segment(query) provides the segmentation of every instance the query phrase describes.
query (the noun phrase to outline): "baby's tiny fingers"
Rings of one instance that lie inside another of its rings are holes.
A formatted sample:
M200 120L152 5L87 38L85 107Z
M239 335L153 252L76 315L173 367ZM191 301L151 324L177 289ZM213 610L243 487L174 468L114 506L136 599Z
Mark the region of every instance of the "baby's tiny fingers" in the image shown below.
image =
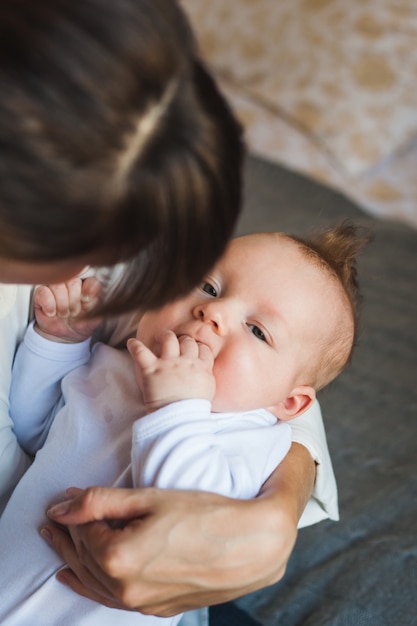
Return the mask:
M186 335L182 335L179 339L180 349L181 354L189 357L193 357L197 358L199 353L199 349L198 344L195 339L190 336Z
M70 280L65 283L67 288L68 296L68 313L70 317L76 317L80 314L81 310L81 300L82 280L77 277Z
M160 340L160 356L165 359L178 357L180 354L179 340L174 332L170 330L167 330L161 335Z
M211 368L213 367L214 361L214 356L212 351L207 345L200 343L198 345L198 354L199 358Z
M81 292L81 302L82 310L86 312L91 310L95 305L101 294L102 288L100 282L94 277L88 277L82 281Z
M45 316L49 317L54 317L56 314L56 303L54 295L48 286L44 285L39 285L36 289L34 293L34 299L33 301L35 309L40 309Z
M129 338L127 342L127 348L130 354L135 362L140 368L144 369L149 368L153 366L157 360L157 358L154 353L141 342L138 340L133 338Z
M48 285L55 299L56 307L56 315L61 318L65 319L69 317L71 313L70 310L70 292L68 287L68 283L60 283L58 284Z

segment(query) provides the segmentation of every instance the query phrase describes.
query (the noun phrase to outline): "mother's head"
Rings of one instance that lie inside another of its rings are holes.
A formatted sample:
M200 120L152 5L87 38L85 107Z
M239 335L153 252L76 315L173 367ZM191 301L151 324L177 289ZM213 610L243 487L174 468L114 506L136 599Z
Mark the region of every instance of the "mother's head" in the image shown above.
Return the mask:
M241 200L241 166L243 150L240 127L200 59L185 16L172 0L83 0L18 0L0 5L0 282L57 282L75 273L85 264L108 265L126 261L125 277L104 308L113 313L140 307L153 307L188 291L215 262L233 231Z

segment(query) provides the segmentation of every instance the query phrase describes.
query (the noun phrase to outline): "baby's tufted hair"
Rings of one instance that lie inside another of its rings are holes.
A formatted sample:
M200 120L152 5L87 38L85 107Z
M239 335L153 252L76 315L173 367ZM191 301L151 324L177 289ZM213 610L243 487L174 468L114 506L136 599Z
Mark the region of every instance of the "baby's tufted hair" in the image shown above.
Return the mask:
M343 222L305 238L294 236L290 236L300 247L310 260L330 274L338 283L343 291L348 305L353 327L353 333L346 328L339 328L338 336L333 338L330 345L325 346L324 355L319 365L315 387L319 389L336 377L350 361L358 335L361 297L359 285L357 264L358 256L363 249L372 239L370 232L349 220L344 220Z

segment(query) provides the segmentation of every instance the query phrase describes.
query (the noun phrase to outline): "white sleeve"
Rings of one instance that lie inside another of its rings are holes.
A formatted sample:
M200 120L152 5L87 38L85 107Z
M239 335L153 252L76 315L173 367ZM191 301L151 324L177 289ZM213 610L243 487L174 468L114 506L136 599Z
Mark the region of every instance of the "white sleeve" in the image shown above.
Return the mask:
M330 518L335 521L339 519L337 487L332 464L329 452L319 402L315 401L311 408L300 416L288 422L292 431L292 440L305 446L309 451L317 466L316 480L313 493L299 522L299 528L314 524L324 519Z
M13 428L13 423L9 414L9 395L12 365L16 347L23 334L28 322L31 286L0 285L0 421L0 514L1 514L13 489L30 464L31 460L24 452L18 444Z
M33 454L42 447L61 400L61 380L69 372L75 368L87 362L90 356L90 339L78 343L70 344L50 341L39 335L34 329L32 323L27 330L23 341L18 348L13 369L12 381L10 389L10 414L14 423L14 429L20 443L28 451Z
M266 412L228 415L210 413L210 403L206 400L185 400L171 404L136 421L133 430L132 463L134 487L153 486L162 488L195 489L210 491L236 498L251 498L256 496L261 486L287 453L291 444L291 433L287 424L277 423L275 418Z

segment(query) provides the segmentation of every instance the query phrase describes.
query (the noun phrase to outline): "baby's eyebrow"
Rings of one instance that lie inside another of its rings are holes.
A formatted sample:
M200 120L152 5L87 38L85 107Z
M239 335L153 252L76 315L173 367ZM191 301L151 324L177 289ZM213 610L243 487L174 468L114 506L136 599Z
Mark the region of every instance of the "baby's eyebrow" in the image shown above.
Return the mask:
M271 303L269 300L264 300L259 303L259 311L261 315L273 321L282 320L282 317L276 305Z
M269 334L270 334L274 344L278 344L288 333L287 323L280 313L277 307L272 304L268 301L260 302L259 313L260 320L264 320L264 323L268 330Z

